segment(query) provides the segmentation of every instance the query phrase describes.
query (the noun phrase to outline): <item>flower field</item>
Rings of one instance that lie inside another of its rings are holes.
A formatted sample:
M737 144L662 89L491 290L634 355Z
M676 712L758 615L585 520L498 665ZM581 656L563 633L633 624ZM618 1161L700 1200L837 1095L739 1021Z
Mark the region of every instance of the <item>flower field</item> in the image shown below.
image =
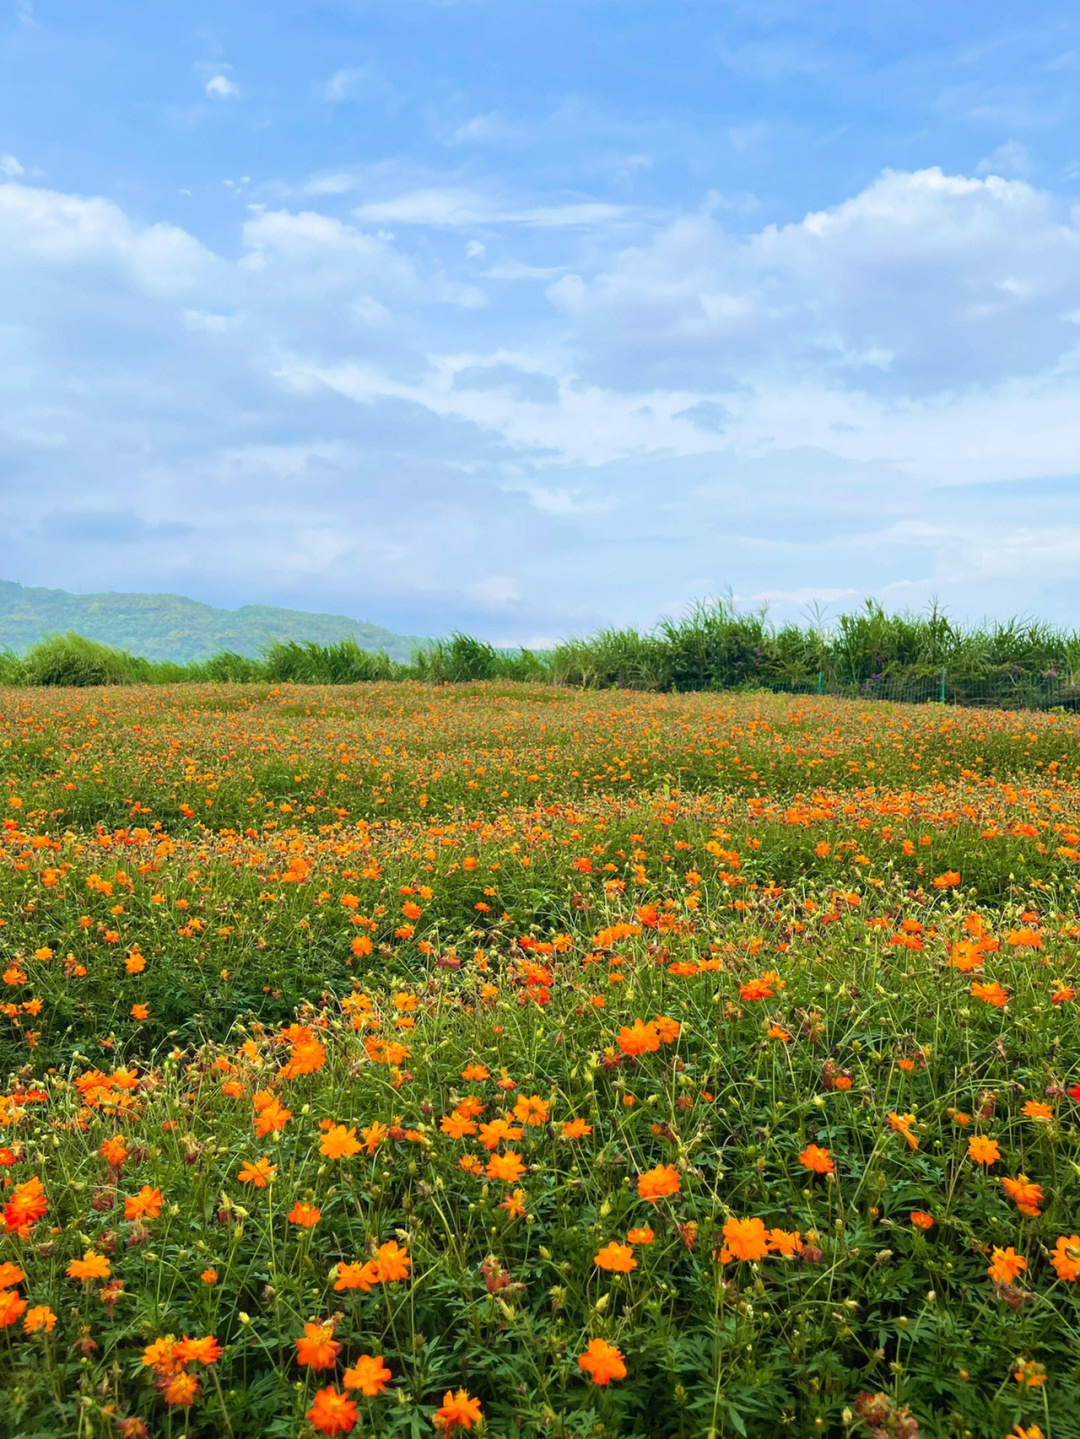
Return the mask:
M0 691L0 1433L21 1439L212 1436L741 1436L802 1435L1078 1439L1080 1428L1080 717L768 695L636 694L499 683L435 687L407 681L358 687L232 686Z

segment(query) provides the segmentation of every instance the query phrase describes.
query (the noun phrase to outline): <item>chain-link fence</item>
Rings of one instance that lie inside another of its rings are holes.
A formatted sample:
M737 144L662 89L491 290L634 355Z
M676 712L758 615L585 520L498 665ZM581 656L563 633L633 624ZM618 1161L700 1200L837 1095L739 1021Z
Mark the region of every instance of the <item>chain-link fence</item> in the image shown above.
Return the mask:
M955 676L944 670L938 673L913 676L873 676L862 682L843 683L822 673L804 680L763 680L757 687L779 693L819 695L910 703L928 703L985 708L1080 711L1080 676L1068 676L1020 674L1013 676L975 677Z

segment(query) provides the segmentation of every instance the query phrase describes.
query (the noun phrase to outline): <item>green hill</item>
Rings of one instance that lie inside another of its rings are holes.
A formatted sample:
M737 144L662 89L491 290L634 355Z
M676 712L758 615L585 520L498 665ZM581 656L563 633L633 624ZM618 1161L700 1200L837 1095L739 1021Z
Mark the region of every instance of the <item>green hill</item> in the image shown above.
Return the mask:
M74 631L87 638L146 658L181 663L204 660L223 650L254 657L272 640L327 644L349 638L368 651L383 651L395 660L408 661L422 639L405 636L340 615L313 613L251 604L235 610L220 609L177 595L109 593L79 595L60 590L24 586L0 579L0 647L22 653L45 636Z

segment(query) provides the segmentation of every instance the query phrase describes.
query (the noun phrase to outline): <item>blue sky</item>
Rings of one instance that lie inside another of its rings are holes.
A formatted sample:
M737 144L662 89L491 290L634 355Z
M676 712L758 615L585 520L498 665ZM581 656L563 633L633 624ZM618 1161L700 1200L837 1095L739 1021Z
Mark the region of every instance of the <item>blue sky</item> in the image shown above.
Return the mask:
M1080 627L1080 11L1073 4L729 3L725 0L326 0L322 3L0 0L0 524L7 541L0 577L77 590L169 590L223 605L262 602L334 610L417 634L464 628L499 642L539 643L609 623L647 625L693 600L731 590L739 604L796 619L814 602L833 615L873 594L890 609L921 608L935 595L959 621L1021 612Z

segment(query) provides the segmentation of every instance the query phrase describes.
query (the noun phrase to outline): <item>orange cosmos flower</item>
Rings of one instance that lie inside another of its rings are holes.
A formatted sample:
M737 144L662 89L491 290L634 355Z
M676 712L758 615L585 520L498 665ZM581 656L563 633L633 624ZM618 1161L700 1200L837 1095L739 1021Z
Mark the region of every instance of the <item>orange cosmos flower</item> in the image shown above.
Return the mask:
M768 1236L763 1222L754 1216L743 1221L733 1216L725 1222L723 1229L725 1244L721 1254L721 1262L727 1262L731 1259L754 1261L765 1258L768 1252Z
M29 1238L32 1227L48 1210L41 1182L36 1176L14 1188L3 1209L5 1232L14 1233L24 1240Z
M617 1041L620 1050L629 1057L659 1050L661 1041L657 1026L651 1022L646 1024L639 1018L634 1020L633 1027L624 1026L620 1029Z
M935 1221L932 1215L922 1211L912 1211L910 1214L910 1221L916 1227L923 1230L928 1230L933 1227Z
M332 1368L343 1345L333 1339L333 1324L306 1323L304 1327L304 1335L296 1341L297 1358L298 1362L315 1370L320 1370Z
M23 1323L24 1332L29 1335L37 1332L43 1329L47 1332L51 1333L57 1322L57 1317L48 1306L33 1306L27 1310Z
M358 1414L355 1402L346 1394L341 1393L330 1385L315 1392L311 1408L306 1413L316 1433L328 1435L348 1434L356 1425Z
M508 1151L501 1155L493 1154L486 1167L488 1177L513 1183L517 1181L525 1171L525 1166L520 1155L513 1151Z
M578 1362L581 1369L590 1375L594 1383L601 1386L607 1386L612 1379L624 1379L627 1373L622 1352L601 1338L597 1338L590 1341L585 1352L580 1356Z
M655 1236L653 1229L650 1226L631 1228L627 1234L627 1240L628 1244L646 1246L654 1242Z
M501 1141L515 1141L522 1138L524 1132L522 1128L510 1124L506 1119L499 1117L489 1122L480 1124L479 1129L479 1135L480 1141L487 1150L494 1150Z
M374 1155L378 1147L389 1134L389 1129L378 1121L365 1128L361 1129L361 1136L365 1143L368 1155Z
M681 1025L677 1020L660 1015L653 1022L661 1041L666 1044L674 1043L678 1039L681 1032Z
M446 1436L450 1436L458 1426L468 1431L481 1416L481 1407L479 1399L470 1397L465 1389L460 1389L455 1393L449 1390L444 1394L443 1405L434 1413L432 1422Z
M303 1228L313 1228L321 1219L321 1211L316 1207L296 1200L287 1217L288 1222Z
M379 1246L375 1257L381 1282L393 1282L407 1279L412 1262L406 1250L400 1247L396 1241L389 1241Z
M73 1260L68 1266L66 1272L69 1278L84 1282L99 1278L103 1279L108 1277L111 1272L111 1265L109 1259L102 1255L96 1254L92 1249L88 1249L82 1260Z
M120 1168L128 1157L128 1151L122 1138L116 1136L104 1142L100 1147L98 1152L104 1157L109 1165L114 1168Z
M1080 1278L1080 1235L1073 1235L1066 1237L1059 1237L1049 1258L1060 1280L1073 1283Z
M803 1246L801 1233L797 1231L788 1232L777 1228L773 1228L768 1231L768 1246L770 1251L784 1255L789 1255L801 1252ZM721 1251L721 1260L723 1257L723 1251Z
M8 1327L14 1324L17 1320L27 1309L27 1302L14 1290L0 1290L0 1328Z
M985 984L978 982L973 982L970 988L971 995L995 1007L1003 1007L1008 1003L1009 993L996 981Z
M1010 1198L1015 1202L1022 1213L1031 1217L1038 1217L1041 1212L1038 1206L1044 1201L1044 1196L1040 1185L1030 1182L1025 1174L1019 1174L1016 1179L1003 1178L1001 1182Z
M166 1380L162 1387L162 1395L169 1406L191 1407L198 1395L200 1387L198 1379L192 1374L179 1372Z
M215 1364L222 1354L222 1347L213 1335L191 1339L185 1335L180 1341L174 1345L172 1353L174 1360L183 1365L194 1363L209 1365Z
M997 1141L982 1135L974 1135L969 1138L968 1145L968 1156L973 1162L984 1164L988 1166L997 1162L1000 1158L1000 1151Z
M288 1121L292 1116L292 1112L283 1106L276 1098L265 1091L260 1090L252 1097L256 1112L255 1119L255 1130L257 1137L262 1137L270 1132L283 1130Z
M681 1182L678 1170L674 1166L662 1165L653 1168L638 1176L637 1187L639 1196L649 1202L654 1203L663 1197L680 1192Z
M549 1117L549 1104L538 1096L520 1096L516 1101L513 1112L519 1123L529 1126L539 1126L547 1122Z
M381 1275L377 1260L369 1260L364 1263L352 1263L342 1262L337 1265L334 1289L339 1292L352 1289L359 1289L369 1293L373 1286L381 1282Z
M1004 1249L995 1247L992 1252L992 1261L986 1272L998 1284L1009 1284L1027 1269L1027 1261L1023 1256L1017 1255L1013 1246Z
M915 1116L911 1114L901 1115L891 1110L886 1117L893 1131L902 1134L911 1149L919 1149L918 1141L911 1131L911 1127L915 1122Z
M393 1376L390 1370L384 1365L383 1356L372 1356L364 1354L359 1357L354 1365L346 1370L342 1381L346 1388L358 1390L368 1397L376 1397L381 1394Z
M9 1261L0 1262L0 1289L12 1288L23 1282L25 1275L23 1270L15 1264Z
M160 1189L144 1185L136 1196L125 1197L125 1218L131 1220L140 1220L144 1218L154 1219L160 1216L163 1199Z
M822 1148L814 1144L809 1144L799 1157L799 1162L808 1169L814 1172L822 1174L831 1174L835 1172L835 1164L827 1148Z
M266 1156L254 1162L245 1161L242 1165L238 1175L239 1182L246 1184L250 1183L256 1188L261 1189L266 1188L269 1182L276 1174L277 1169Z
M482 1064L470 1064L461 1073L461 1078L465 1081L479 1082L490 1078L490 1072L487 1067Z
M335 1124L328 1129L320 1143L320 1152L324 1157L334 1159L349 1157L360 1152L362 1146L356 1136L357 1131L355 1126L348 1128L340 1124Z
M144 1003L137 1003L132 1005L130 1013L133 1017L140 1021L146 1020L149 1015L149 1006ZM193 1402L190 1400L181 1400L175 1401L171 1400L168 1402L175 1402L188 1403Z
M574 1139L590 1136L594 1128L583 1119L574 1119L563 1123L562 1130L563 1138Z
M613 1241L601 1248L594 1258L594 1263L600 1268L611 1272L628 1273L637 1266L637 1262L629 1245L623 1245Z
M1050 1121L1054 1118L1052 1106L1042 1101L1030 1100L1024 1104L1022 1111L1025 1116L1034 1120L1043 1121Z

